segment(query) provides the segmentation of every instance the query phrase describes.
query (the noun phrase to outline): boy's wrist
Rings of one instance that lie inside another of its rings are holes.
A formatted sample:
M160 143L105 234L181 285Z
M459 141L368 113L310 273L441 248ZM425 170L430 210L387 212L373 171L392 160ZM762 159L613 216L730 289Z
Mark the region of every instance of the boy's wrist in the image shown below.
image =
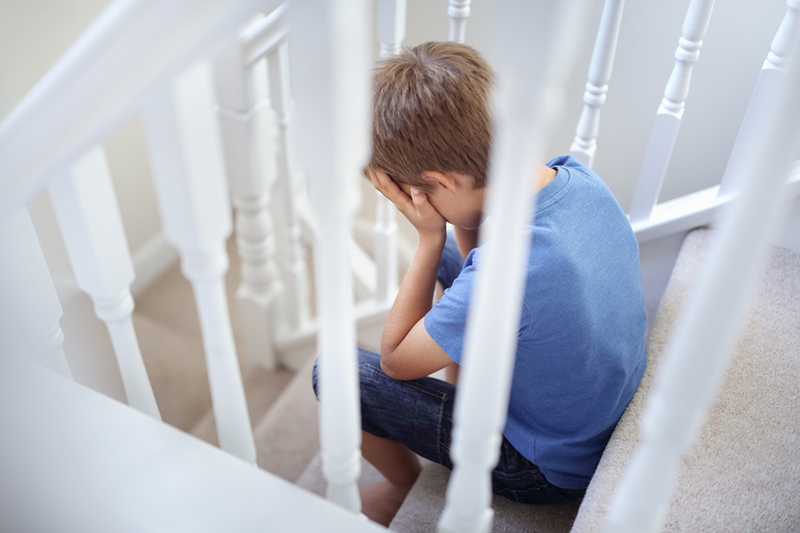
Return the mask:
M443 248L447 238L446 231L444 229L440 232L419 232L419 246L422 247Z

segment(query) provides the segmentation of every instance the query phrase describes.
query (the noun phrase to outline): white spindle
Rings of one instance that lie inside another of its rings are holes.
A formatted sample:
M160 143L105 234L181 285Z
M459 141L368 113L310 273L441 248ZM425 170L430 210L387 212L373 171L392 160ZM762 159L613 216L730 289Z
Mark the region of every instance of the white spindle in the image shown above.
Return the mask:
M580 27L564 14L579 6L578 2L522 3L506 0L496 6L492 38L497 50L491 59L496 67L498 80L495 105L495 148L490 167L490 186L487 192L487 212L496 219L486 243L485 261L478 273L468 316L463 363L455 409L451 455L454 465L446 496L446 505L439 523L440 532L490 532L493 513L491 506L491 472L498 460L502 431L506 420L516 349L525 273L531 238L525 229L532 221L530 196L518 192L529 189L535 161L541 159L543 142L559 112L564 83L574 59L572 39L580 34Z
M374 228L374 254L377 272L376 297L377 302L388 302L392 300L398 284L397 274L398 269L396 210L389 200L376 191L377 202L376 207L376 220ZM406 0L379 0L377 14L377 32L380 45L380 57L385 58L390 57L400 52L405 35L406 21Z
M369 69L367 52L366 19L366 2L338 0L299 0L292 5L292 56L293 78L301 81L294 86L297 107L296 132L302 154L302 163L309 181L309 193L320 224L314 257L318 308L320 365L320 421L323 468L328 484L327 497L333 501L355 512L360 511L360 499L356 483L360 469L360 410L356 360L352 283L348 252L348 233L351 214L348 209L349 189L354 188L367 157L368 133Z
M249 65L245 65L240 42L236 38L216 59L214 65L220 120L228 178L234 206L236 210L236 240L241 262L241 283L237 291L237 296L243 341L242 354L245 360L272 370L277 365L273 348L278 311L276 303L281 288L275 254L275 240L270 209L272 188L276 179L275 117L269 99L266 59L262 58Z
M800 36L800 0L787 0L787 10L778 30L771 44L770 52L764 62L742 122L722 179L718 193L720 197L739 191L739 184L732 181L737 174L734 169L739 166L742 155L758 139L753 138L755 127L753 121L757 121L763 107L776 98L776 93L785 82L791 58L791 51Z
M637 184L629 214L631 223L641 222L649 218L658 199L679 128L689 90L693 64L698 61L703 38L708 28L715 0L692 0L684 21L682 35L675 53L676 62L666 86L664 96L658 110Z
M449 0L448 7L448 15L450 18L449 40L459 43L464 43L465 39L466 25L466 21L470 14L471 10L471 0Z
M97 316L105 322L114 348L122 380L129 405L159 420L160 415L138 344L131 317L135 305L129 289L135 275L104 149L97 146L71 166L71 171L52 183L49 188L51 199L78 284L93 300Z
M755 124L758 128L756 139L733 172L740 174L744 188L741 196L719 223L720 232L700 272L692 294L666 350L640 424L641 440L615 493L605 530L610 533L657 531L663 521L682 455L689 449L698 433L724 374L750 290L759 273L767 242L777 227L783 210L782 192L788 175L790 158L798 149L800 114L800 70L795 69L790 81L762 111L763 115Z
M4 321L4 338L0 340L0 346L13 352L22 351L32 353L42 365L70 379L72 375L63 350L64 335L59 323L63 312L31 219L26 207L4 214L0 220L0 252L3 258L0 262L0 316Z
M309 321L310 313L310 301L308 275L300 219L296 206L299 190L299 178L296 173L293 162L293 147L291 143L290 127L291 93L288 44L284 39L268 56L270 91L278 125L278 181L274 195L281 200L275 204L276 219L282 221L278 248L282 263L282 277L284 284L284 306L287 324L290 331L297 331Z
M225 243L231 231L230 208L213 87L212 70L208 63L199 63L178 76L169 87L153 96L145 109L143 121L165 236L180 251L182 271L192 284L199 314L219 441L222 448L250 462L255 462L256 454L228 312L224 281L228 265Z
M570 152L578 160L589 167L593 165L597 144L601 110L606 101L608 86L612 71L622 16L624 0L606 0L603 11L592 55L585 92L583 98L584 104Z

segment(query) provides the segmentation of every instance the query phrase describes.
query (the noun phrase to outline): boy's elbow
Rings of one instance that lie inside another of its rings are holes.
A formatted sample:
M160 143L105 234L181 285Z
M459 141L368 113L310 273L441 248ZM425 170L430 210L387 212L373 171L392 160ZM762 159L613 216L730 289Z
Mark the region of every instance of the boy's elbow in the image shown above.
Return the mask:
M394 351L383 351L381 354L380 365L383 372L389 377L396 380L402 380L401 372L399 368L397 368L396 359L394 356Z

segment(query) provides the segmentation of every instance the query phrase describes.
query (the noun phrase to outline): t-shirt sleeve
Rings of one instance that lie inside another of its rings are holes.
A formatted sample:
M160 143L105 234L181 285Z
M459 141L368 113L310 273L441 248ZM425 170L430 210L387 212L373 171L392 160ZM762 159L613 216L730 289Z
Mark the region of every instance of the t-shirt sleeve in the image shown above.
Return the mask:
M424 323L427 332L431 337L448 355L456 363L461 364L465 330L471 292L474 285L475 274L474 251L468 256L460 273L453 282L452 286L445 291L442 297L425 316Z

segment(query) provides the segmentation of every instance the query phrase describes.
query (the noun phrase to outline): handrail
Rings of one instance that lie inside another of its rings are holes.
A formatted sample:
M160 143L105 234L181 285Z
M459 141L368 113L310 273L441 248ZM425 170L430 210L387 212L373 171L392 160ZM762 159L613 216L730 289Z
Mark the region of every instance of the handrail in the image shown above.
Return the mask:
M219 39L232 33L256 12L269 10L278 4L278 0L173 0L166 2L155 0L115 0L90 26L0 124L0 213L9 213L12 207L24 205L42 190L54 172L106 138L131 117L153 88L210 51Z
M241 38L244 51L243 55L245 64L250 65L262 57L270 53L286 39L289 33L288 24L288 3L283 3L266 16L254 23L243 31Z

